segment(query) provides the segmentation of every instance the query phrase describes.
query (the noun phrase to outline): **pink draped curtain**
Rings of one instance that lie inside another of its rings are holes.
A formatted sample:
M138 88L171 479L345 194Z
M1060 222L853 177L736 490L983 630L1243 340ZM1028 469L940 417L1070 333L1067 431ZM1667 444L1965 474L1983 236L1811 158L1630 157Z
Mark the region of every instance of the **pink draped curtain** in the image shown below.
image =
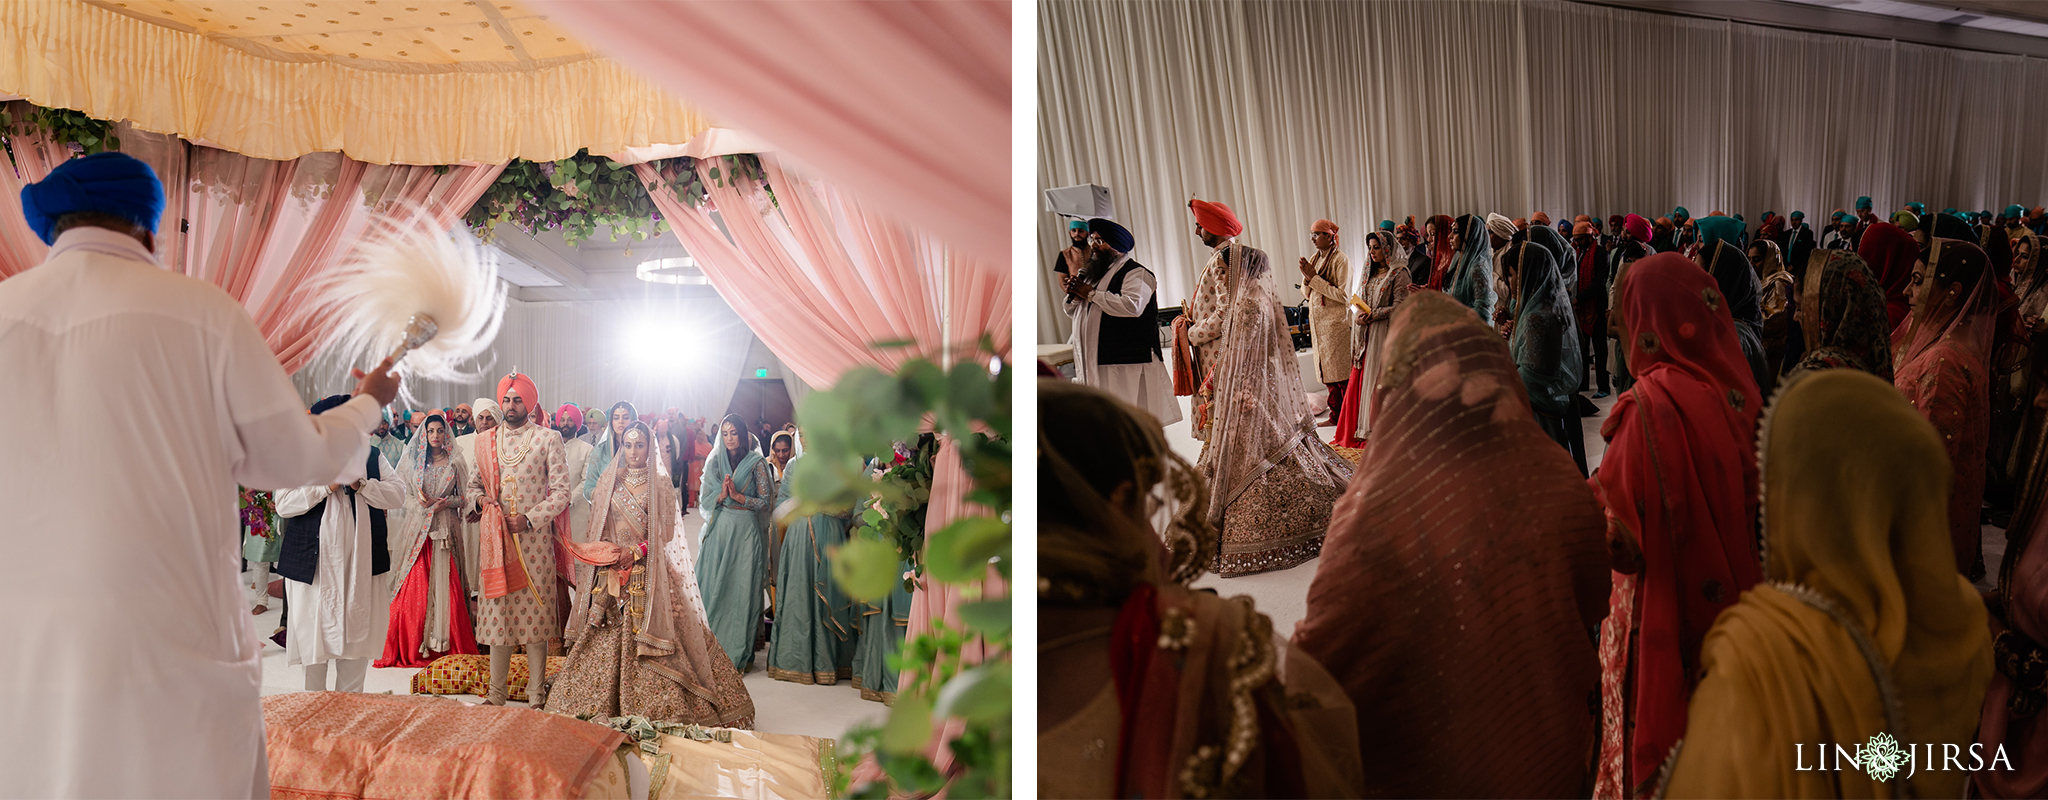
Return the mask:
M53 143L38 130L31 129L12 136L12 162L0 165L0 281L43 262L48 250L27 224L20 205L20 192L25 185L42 180L55 167L74 155L67 146ZM19 101L5 104L17 119L24 117L31 106Z
M876 350L873 342L914 340L929 357L961 360L984 333L992 337L1000 354L1010 347L1010 274L955 255L950 249L879 216L830 184L793 175L773 154L760 157L773 197L749 180L720 185L706 177L710 200L703 207L691 209L660 184L649 187L656 204L714 287L777 356L813 386L830 386L846 370L866 364L891 372L910 356L902 349ZM927 531L936 531L965 515L988 512L963 500L971 484L961 466L957 446L947 437L937 457ZM957 622L958 590L928 585L913 595L908 634L929 633L933 618ZM659 175L652 164L634 166L643 182L653 183ZM699 160L695 169L707 173L714 163ZM967 656L976 661L985 656L977 646ZM994 584L987 595L1000 596L1005 588ZM714 210L731 238L711 218Z
M157 236L157 253L168 268L215 284L244 305L287 372L295 372L312 358L319 324L301 313L309 295L301 288L345 256L348 244L357 240L375 213L403 200L427 206L442 225L451 227L501 173L504 165L436 167L367 164L336 153L317 153L286 161L253 158L219 149L190 145L174 136L137 131L123 124L118 134L124 151L152 165L166 186L166 211ZM32 135L16 138L18 154L28 139L28 158L16 158L16 169L0 171L0 279L40 263L47 249L28 228L20 213L19 194L22 184L39 180L71 154Z
M1007 263L1009 247L1011 4L1002 0L794 0L783 2L676 0L531 0L530 4L608 55L719 116L723 123L764 137L795 159L869 200L898 220L912 222L967 254L989 263Z

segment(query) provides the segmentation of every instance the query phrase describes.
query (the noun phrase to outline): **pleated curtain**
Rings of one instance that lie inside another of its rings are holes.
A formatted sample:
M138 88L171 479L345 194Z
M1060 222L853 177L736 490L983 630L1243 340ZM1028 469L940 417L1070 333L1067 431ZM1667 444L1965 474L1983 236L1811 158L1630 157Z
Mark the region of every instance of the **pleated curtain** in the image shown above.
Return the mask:
M1204 254L1185 206L1190 195L1227 203L1247 226L1241 240L1276 258L1275 284L1284 301L1299 302L1295 259L1312 251L1307 229L1320 217L1338 223L1355 264L1363 259L1363 237L1381 220L1441 213L1662 214L1681 204L1698 216L1719 209L1756 223L1763 211L1803 210L1816 229L1831 211L1869 194L1881 212L1911 201L1976 210L2042 204L2048 164L2038 138L2048 123L2048 61L1566 2L1473 0L1210 2L1206 0L1041 0L1038 19L1038 188L1094 183L1111 188L1120 220L1138 239L1133 257L1159 274L1161 305L1175 305L1190 294ZM1069 332L1052 273L1041 265L1037 309L1039 341L1063 341ZM1047 265L1066 238L1059 217L1038 213L1039 261Z
M262 159L189 143L177 137L140 131L124 123L116 129L123 151L150 164L166 188L166 207L156 235L156 254L165 267L220 287L244 306L287 372L296 372L310 362L323 321L304 314L310 295L301 288L341 261L377 212L403 202L425 206L441 224L452 227L503 170L503 164L435 167L367 164L338 153L314 153L289 160ZM38 130L21 130L12 136L16 154L11 166L0 165L0 280L39 264L48 251L22 218L19 193L23 185L40 180L72 155L66 147L51 144ZM28 115L27 104L9 104L17 120Z

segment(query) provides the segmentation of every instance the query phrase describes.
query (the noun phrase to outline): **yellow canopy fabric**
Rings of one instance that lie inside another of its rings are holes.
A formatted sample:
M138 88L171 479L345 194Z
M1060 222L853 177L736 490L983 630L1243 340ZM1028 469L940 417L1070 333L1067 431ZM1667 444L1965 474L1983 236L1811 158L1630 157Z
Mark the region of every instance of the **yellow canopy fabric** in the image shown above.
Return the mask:
M259 158L288 159L314 152L338 151L373 164L501 163L515 157L551 161L588 147L593 154L690 141L714 122L609 59L601 58L546 18L505 0L37 0L0 3L0 90L44 106L66 108Z

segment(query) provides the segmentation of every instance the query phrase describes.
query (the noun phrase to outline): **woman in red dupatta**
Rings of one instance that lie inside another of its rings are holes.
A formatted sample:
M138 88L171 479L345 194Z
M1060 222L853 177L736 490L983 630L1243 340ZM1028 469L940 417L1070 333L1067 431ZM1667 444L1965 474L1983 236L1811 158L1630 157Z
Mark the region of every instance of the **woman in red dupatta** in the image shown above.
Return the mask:
M1442 290L1446 276L1458 251L1451 239L1455 225L1451 216L1439 214L1429 218L1427 225L1433 233L1430 243L1431 276L1426 288L1433 290Z
M1104 392L1064 380L1039 382L1040 582L1039 794L1048 798L1119 798L1357 797L1362 785L1353 709L1331 677L1314 661L1275 639L1271 620L1245 597L1227 598L1189 588L1217 549L1218 535L1207 519L1207 489L1198 471L1171 451L1156 420ZM1168 520L1165 530L1156 532L1151 520Z
M1971 241L1931 238L1925 267L1911 274L1912 312L1904 326L1894 333L1895 384L1941 434L1955 472L1950 508L1950 527L1957 568L1974 582L1985 574L1981 544L1980 509L1983 500L1990 411L1990 355L2003 298L1985 252Z
M1890 329L1895 332L1906 319L1910 304L1907 294L1914 268L1920 254L1920 247L1911 234L1888 222L1877 222L1863 233L1857 252L1877 278L1884 291Z
M1582 797L1597 724L1589 702L1600 678L1593 642L1607 588L1600 509L1570 456L1539 428L1505 341L1470 310L1440 292L1412 296L1394 313L1385 370L1374 393L1375 435L1353 483L1339 502L1294 644L1336 674L1356 709L1370 797Z
M1688 698L1699 679L1699 646L1717 615L1762 578L1755 528L1758 478L1753 443L1762 403L1738 340L1730 308L1714 277L1678 254L1658 254L1634 263L1617 289L1620 336L1635 383L1615 404L1600 433L1608 444L1599 470L1588 480L1605 507L1613 578L1609 612L1599 640L1603 725L1595 798L1638 797L1652 788L1658 768L1685 730Z

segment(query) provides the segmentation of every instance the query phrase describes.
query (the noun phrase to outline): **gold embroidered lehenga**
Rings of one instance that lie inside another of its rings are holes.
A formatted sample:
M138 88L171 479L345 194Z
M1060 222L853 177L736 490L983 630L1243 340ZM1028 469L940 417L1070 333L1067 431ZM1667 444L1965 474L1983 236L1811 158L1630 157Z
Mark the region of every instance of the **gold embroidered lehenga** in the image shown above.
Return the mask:
M688 554L676 536L678 514L676 490L664 470L652 466L633 471L617 458L598 480L589 524L596 533L589 541L568 545L578 560L597 566L591 588L577 596L568 626L575 643L547 698L546 710L559 713L628 716L721 727L751 728L755 709L738 673L706 623ZM658 456L650 454L649 464L663 464ZM629 431L646 427L635 422Z
M1211 485L1210 523L1222 532L1222 546L1211 568L1217 575L1227 577L1293 567L1318 555L1332 508L1352 476L1352 466L1321 440L1309 408L1283 312L1265 284L1264 261L1238 259L1234 244L1223 267L1228 302L1222 335L1204 349L1207 398L1212 424L1198 465Z

